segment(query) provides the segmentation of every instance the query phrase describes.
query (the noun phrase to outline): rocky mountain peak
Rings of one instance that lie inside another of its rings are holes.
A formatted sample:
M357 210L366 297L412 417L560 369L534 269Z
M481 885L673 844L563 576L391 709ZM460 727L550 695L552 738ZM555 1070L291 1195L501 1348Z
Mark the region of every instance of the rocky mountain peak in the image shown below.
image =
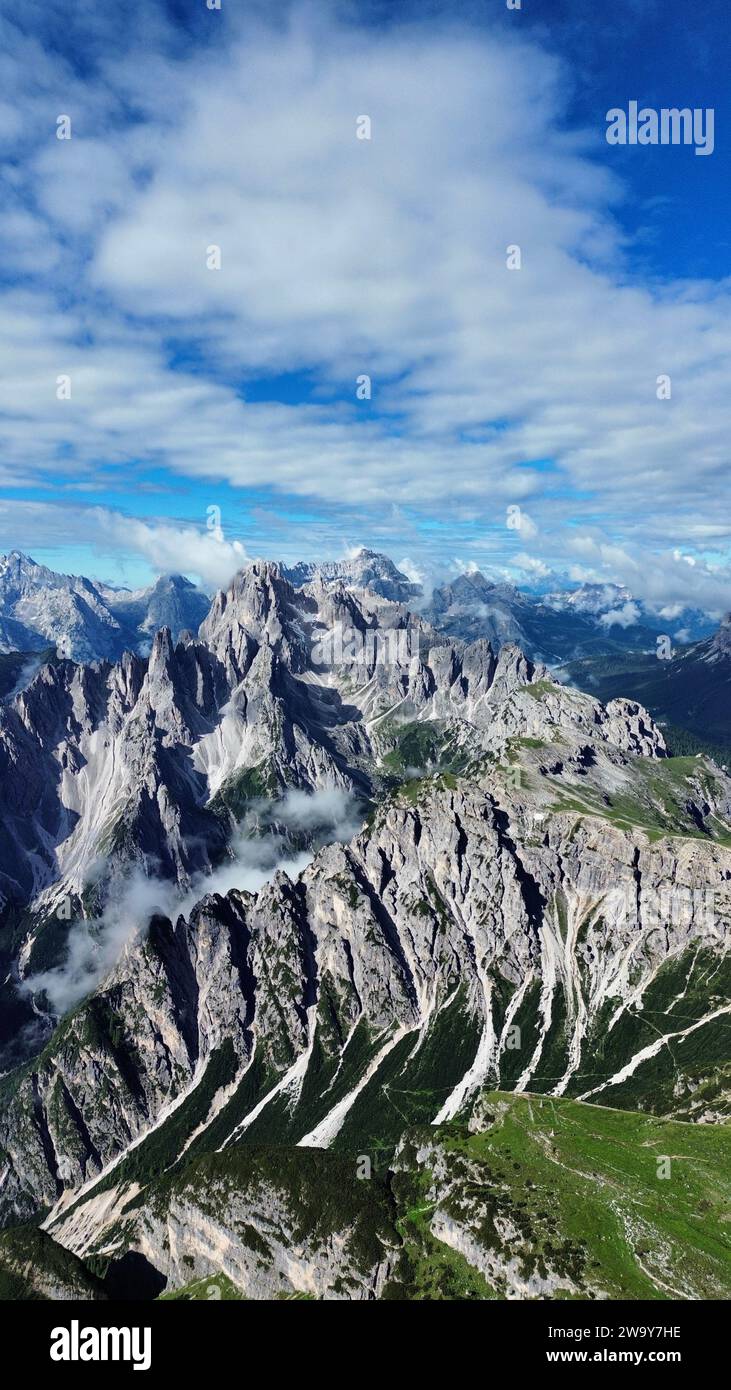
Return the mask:
M363 547L345 560L318 562L300 562L293 566L283 568L283 573L296 588L315 582L325 588L343 587L368 590L394 602L406 603L420 596L421 588L402 573L387 555Z
M724 615L717 632L712 639L713 646L725 655L731 655L731 611Z
M0 575L4 576L10 572L17 572L34 568L38 568L35 561L24 553L18 550L13 550L0 556Z
M233 660L243 675L251 656L251 643L270 646L280 651L293 669L302 669L307 660L307 646L297 605L301 608L302 600L296 600L294 588L282 574L280 566L274 562L258 560L235 574L226 591L218 591L200 630L201 640L209 645L223 661Z

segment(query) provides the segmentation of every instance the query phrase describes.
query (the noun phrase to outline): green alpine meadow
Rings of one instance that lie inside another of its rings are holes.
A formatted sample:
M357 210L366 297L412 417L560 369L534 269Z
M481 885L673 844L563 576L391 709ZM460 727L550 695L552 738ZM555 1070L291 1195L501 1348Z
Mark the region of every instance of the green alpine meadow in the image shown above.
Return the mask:
M253 1349L267 1376L289 1350L302 1377L305 1341L246 1321L284 1303L478 1305L480 1350L511 1344L512 1366L681 1363L687 1373L719 1351L731 1288L731 91L725 0L613 0L245 0L29 0L0 10L0 1317L27 1379L91 1365L209 1382L229 1360L245 1378ZM436 1321L401 1346L464 1344Z

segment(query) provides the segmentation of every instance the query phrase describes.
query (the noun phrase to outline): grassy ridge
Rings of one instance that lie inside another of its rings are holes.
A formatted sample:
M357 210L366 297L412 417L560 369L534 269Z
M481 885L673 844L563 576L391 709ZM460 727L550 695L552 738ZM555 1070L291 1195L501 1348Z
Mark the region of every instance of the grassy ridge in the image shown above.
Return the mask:
M462 1123L408 1131L387 1182L375 1172L371 1181L355 1181L355 1156L296 1150L231 1149L166 1181L175 1190L200 1191L203 1204L210 1203L213 1172L220 1178L214 1202L225 1207L227 1189L240 1192L269 1172L278 1186L288 1185L301 1233L318 1228L334 1230L355 1220L357 1258L361 1269L390 1246L393 1254L392 1273L381 1295L388 1300L487 1300L507 1297L590 1299L724 1298L731 1294L731 1130L722 1126L696 1126L543 1096L495 1092L480 1097L480 1131L471 1134ZM207 1297L193 1282L178 1297ZM238 1292L222 1289L221 1297L236 1297Z
M249 1223L274 1190L280 1194L294 1252L301 1247L305 1264L299 1277L295 1259L276 1296L303 1297L310 1272L305 1248L309 1243L343 1251L323 1297L345 1296L386 1259L389 1267L380 1296L389 1300L473 1300L526 1298L662 1300L676 1298L722 1299L731 1296L731 1127L694 1125L537 1094L485 1091L471 1107L471 1121L407 1129L389 1169L377 1168L363 1178L356 1149L323 1150L239 1144L192 1159L156 1178L116 1226L114 1263L135 1247L135 1225L149 1212L164 1220L170 1203L183 1197L191 1212L189 1249L181 1249L186 1278L163 1295L184 1300L239 1299L253 1293L244 1274L199 1266L194 1209L226 1230L246 1255L255 1282L273 1255L263 1234ZM0 1236L0 1297L58 1298L54 1288L71 1284L81 1298L100 1296L100 1285L83 1265L43 1233L26 1226ZM107 1260L90 1258L96 1273L115 1275ZM266 1234L277 1237L278 1222Z

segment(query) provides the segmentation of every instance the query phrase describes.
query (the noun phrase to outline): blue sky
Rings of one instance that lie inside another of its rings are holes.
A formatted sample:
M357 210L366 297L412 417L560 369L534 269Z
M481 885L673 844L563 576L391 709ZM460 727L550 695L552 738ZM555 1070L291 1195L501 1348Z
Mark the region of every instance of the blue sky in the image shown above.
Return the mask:
M552 574L619 580L656 605L731 606L729 218L730 165L727 14L720 0L689 10L683 0L619 0L611 8L575 0L524 0L519 12L502 3L232 4L210 12L201 0L132 0L123 7L31 0L2 17L0 352L0 549L21 548L57 568L133 585L175 568L216 586L249 554L288 558L342 555L363 543L384 550L419 574L476 566L523 583L546 583ZM633 101L649 107L714 107L715 147L706 158L687 146L608 146L605 112ZM220 511L223 542L206 527L211 507ZM60 115L71 117L71 140L55 138ZM509 245L521 246L521 269L506 268ZM371 399L357 399L356 380L371 377ZM356 139L357 120L371 120L371 140ZM220 270L205 264L212 244L221 248ZM670 377L670 399L657 399L657 381ZM70 399L56 398L61 378L70 382Z

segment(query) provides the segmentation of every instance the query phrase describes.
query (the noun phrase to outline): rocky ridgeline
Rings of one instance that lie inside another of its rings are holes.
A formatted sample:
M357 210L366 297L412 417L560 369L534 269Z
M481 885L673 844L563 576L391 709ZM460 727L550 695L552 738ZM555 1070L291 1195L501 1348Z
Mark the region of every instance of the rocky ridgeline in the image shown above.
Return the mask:
M241 574L215 600L197 638L157 633L149 660L127 655L117 664L47 666L1 715L3 886L7 897L35 913L69 893L82 897L92 863L137 861L182 883L225 853L240 800L341 786L373 801L370 822L351 843L325 845L294 882L280 872L258 892L208 896L185 918L155 917L98 988L61 1022L41 1053L3 1079L0 1124L0 1211L6 1225L51 1208L50 1227L63 1244L81 1252L115 1242L126 1206L145 1183L191 1157L265 1143L337 1151L397 1145L405 1127L463 1116L486 1086L578 1097L712 1120L726 1113L713 1068L729 1010L724 973L731 906L730 783L709 763L666 758L662 736L640 705L618 699L607 706L558 685L514 648L446 641L396 601L314 579L296 590L275 566L260 562ZM346 629L354 656L336 665L322 660L324 644ZM384 660L367 634L410 633ZM433 740L417 768L404 753L426 733ZM382 1276L369 1264L366 1291ZM147 1256L157 1228L149 1216Z
M296 591L273 564L257 563L235 577L228 591L217 595L198 635L174 644L167 628L156 633L149 659L126 653L119 662L44 666L25 691L0 710L0 890L6 903L51 911L66 895L81 900L90 870L101 853L118 860L138 860L184 883L221 856L228 828L218 813L243 785L270 795L290 786L308 789L334 785L371 794L379 726L386 718L458 720L482 731L493 747L517 729L583 721L591 735L636 753L663 753L663 738L640 707L616 700L606 710L551 683L551 700L538 711L525 688L547 676L510 645L496 655L487 642L454 643L442 638L397 604L341 588L331 591L319 583ZM353 659L317 666L313 657L333 633L359 634ZM366 638L390 633L398 639L384 649Z
M484 775L464 784L437 777L416 797L398 791L352 844L326 846L295 883L280 873L255 896L234 892L205 899L187 921L153 920L146 939L133 945L102 987L62 1024L41 1058L8 1080L0 1137L5 1169L1 1192L7 1217L21 1217L76 1192L161 1121L175 1102L200 1095L194 1130L215 1123L216 1146L256 1135L270 1121L278 1141L328 1146L349 1130L360 1141L377 1137L363 1095L388 1080L407 1091L422 1067L420 1122L453 1118L480 1087L499 1085L613 1100L627 1073L641 1097L660 1099L651 1062L665 1033L675 1042L669 1111L683 1075L683 1042L728 1014L720 969L731 913L731 851L699 837L657 840L571 809L540 812L541 798L505 783L504 771L488 762ZM666 913L661 892L669 883L684 894L681 913ZM225 1077L216 1072L224 1045L229 1055ZM637 1021L643 997L653 1017ZM230 1118L222 1130L216 1118L228 1105ZM190 1138L183 1124L175 1144ZM332 1089L338 1069L344 1086Z

